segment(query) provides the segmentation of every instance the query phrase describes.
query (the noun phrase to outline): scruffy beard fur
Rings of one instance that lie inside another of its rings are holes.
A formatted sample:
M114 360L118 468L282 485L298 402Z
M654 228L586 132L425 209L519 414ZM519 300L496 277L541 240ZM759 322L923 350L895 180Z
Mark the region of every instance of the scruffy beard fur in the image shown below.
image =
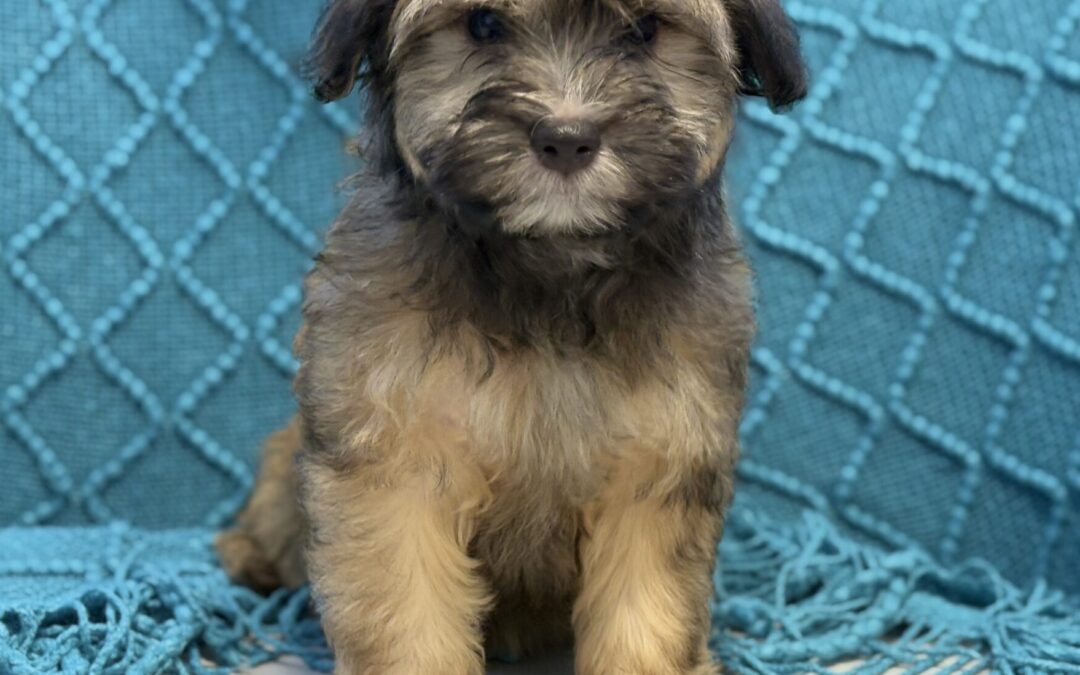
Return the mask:
M365 86L372 166L356 179L357 193L332 226L307 282L303 326L296 339L298 416L268 441L255 490L233 529L219 535L216 546L231 577L262 590L311 582L339 673L374 675L481 675L485 656L515 658L574 643L579 675L702 675L719 672L708 651L712 571L732 483L753 323L748 271L717 185L738 94L764 95L775 108L790 105L805 94L806 78L793 28L775 0L494 0L483 5L505 22L503 39L481 44L465 28L474 0L333 0L316 30L311 63L319 98L340 98L360 79ZM585 117L601 129L602 141L593 164L567 177L544 166L529 146L532 129L549 118ZM635 25L651 13L660 18L655 39L643 40Z
M512 24L513 40L490 46L474 44L458 22L441 23L411 39L394 53L400 64L396 90L394 117L397 141L415 159L436 197L452 205L464 203L487 213L503 232L518 234L592 234L619 228L636 211L688 200L704 179L698 168L716 159L719 144L726 141L737 79L722 67L704 41L670 26L650 46L627 44L627 15L601 3L560 1L525 5L521 18ZM546 118L585 115L603 130L603 142L595 162L582 172L567 177L543 167L529 147L529 131Z

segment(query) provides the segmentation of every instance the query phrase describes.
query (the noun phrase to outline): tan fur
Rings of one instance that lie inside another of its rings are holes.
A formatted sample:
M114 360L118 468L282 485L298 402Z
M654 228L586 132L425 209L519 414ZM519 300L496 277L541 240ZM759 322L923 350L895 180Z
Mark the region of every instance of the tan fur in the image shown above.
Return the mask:
M395 121L395 140L410 171L421 178L428 173L417 150L457 129L456 119L470 98L484 86L490 73L482 59L469 59L474 50L461 26L460 13L477 2L462 0L435 2L415 0L397 4L394 24L394 55L418 32L429 33L424 51L400 63ZM729 22L722 4L714 2L660 2L656 7L675 23L666 27L657 42L653 67L661 72L672 93L682 131L692 138L701 156L696 180L704 184L727 147L734 117L733 103L736 83ZM542 168L526 153L503 171L503 188L497 195L511 204L499 212L506 230L527 233L543 223L547 232L596 232L611 228L618 220L617 203L628 198L634 188L628 167L608 148L601 148L598 159L590 169L570 181ZM622 112L605 104L598 92L597 69L580 69L582 58L595 45L587 33L571 44L559 44L557 36L542 33L532 37L532 53L522 54L522 67L543 85L531 96L537 105L556 111L585 110L592 117L608 120ZM506 1L482 5L502 8L532 24L547 8L544 2ZM612 3L620 13L630 12L637 3ZM726 73L723 78L701 78L705 71ZM702 38L715 47L703 53ZM549 58L553 50L560 58Z
M422 465L431 459L418 450L412 458L422 466L386 477L381 487L359 472L348 477L318 466L308 474L310 517L323 525L309 552L312 580L324 597L339 599L324 604L322 617L327 636L338 655L338 672L410 675L417 673L479 675L483 672L480 615L492 603L490 587L479 573L480 564L468 556L467 549L476 527L476 515L485 489L477 471L463 463L432 472Z
M318 419L340 426L340 454L353 468L343 472L314 464L306 476L308 515L322 526L309 555L312 578L323 596L349 599L323 608L325 628L339 654L341 673L481 673L481 628L497 594L502 599L488 626L488 649L492 654L517 657L569 642L569 611L582 587L573 615L579 638L580 674L712 673L703 642L714 549L721 522L717 513L680 504L683 484L701 465L718 460L728 473L735 458L736 401L717 396L716 374L700 368L695 351L717 348L698 343L692 331L669 331L665 359L633 383L588 361L568 361L548 352L498 362L491 377L476 385L477 343L463 335L433 364L422 357L430 349L421 316L401 312L383 339L353 344L347 329L304 367L337 370L336 406L326 406ZM259 522L269 504L253 498L240 523ZM264 472L256 496L279 488L277 478ZM746 334L731 349L745 349Z
M708 651L709 610L716 550L731 492L752 332L750 276L722 202L712 189L731 136L741 72L759 72L750 82L795 100L805 88L792 34L772 48L761 36L783 14L774 0L737 4L716 0L599 0L577 17L567 0L485 0L482 5L515 17L516 39L490 48L484 37L469 37L464 16L479 0L335 0L317 34L317 94L328 99L347 94L363 61L387 166L336 220L305 287L304 324L295 346L301 365L295 386L301 412L289 426L269 439L255 491L233 529L219 536L216 546L231 577L263 590L310 580L340 675L482 675L486 656L517 658L575 642L577 675L709 675L719 672ZM535 121L583 115L603 129L604 141L591 165L573 175L555 176L528 148ZM646 47L626 39L634 28L656 11L663 22ZM734 31L754 50L755 63L740 62ZM359 57L352 41L362 34L374 43Z
M688 469L678 466L683 458L673 461L669 453L638 446L611 469L614 475L597 497L585 505L581 565L582 592L573 610L577 639L577 672L595 674L641 674L692 673L696 675L717 672L709 659L707 645L711 573L721 524L717 514L702 508L672 502L666 480L674 480Z
M288 426L269 437L264 445L263 459L255 488L244 510L238 518L236 527L219 535L215 542L230 577L265 592L281 586L298 587L307 581L302 554L306 527L300 508L295 460L301 446L299 422L294 419Z

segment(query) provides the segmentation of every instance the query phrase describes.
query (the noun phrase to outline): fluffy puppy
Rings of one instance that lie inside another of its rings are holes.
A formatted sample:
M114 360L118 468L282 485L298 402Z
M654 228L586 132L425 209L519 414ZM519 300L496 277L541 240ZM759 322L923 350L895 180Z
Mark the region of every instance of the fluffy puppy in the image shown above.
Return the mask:
M238 526L217 540L223 561L235 578L263 588L311 580L339 673L382 675L480 675L485 655L517 657L573 641L580 675L698 675L718 672L707 648L713 566L732 483L753 324L749 275L718 184L740 93L765 96L774 107L788 106L805 94L806 78L793 28L776 0L334 0L316 30L311 64L319 98L337 99L363 81L372 159L350 203L331 228L306 285L303 328L297 340L299 416L268 443L266 463Z

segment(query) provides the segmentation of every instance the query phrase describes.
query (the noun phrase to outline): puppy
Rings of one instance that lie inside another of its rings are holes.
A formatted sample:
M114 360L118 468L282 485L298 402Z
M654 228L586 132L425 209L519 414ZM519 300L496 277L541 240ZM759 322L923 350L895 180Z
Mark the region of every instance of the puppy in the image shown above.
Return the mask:
M221 557L232 576L262 589L311 581L339 673L373 675L479 675L486 656L518 657L573 642L581 675L696 675L719 672L707 649L713 566L732 483L753 324L749 273L718 186L739 93L765 96L774 107L787 107L805 94L806 77L794 29L775 0L334 0L316 30L311 63L319 99L338 99L363 82L372 157L351 202L332 226L307 282L303 327L297 338L299 416L271 439L254 494L235 528L217 539Z

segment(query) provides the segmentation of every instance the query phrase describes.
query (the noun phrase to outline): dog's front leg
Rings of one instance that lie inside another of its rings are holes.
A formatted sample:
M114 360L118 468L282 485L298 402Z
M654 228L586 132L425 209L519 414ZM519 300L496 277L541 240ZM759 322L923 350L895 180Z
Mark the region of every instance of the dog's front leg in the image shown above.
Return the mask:
M700 491L688 486L710 480L691 475L665 489L658 483L647 484L633 479L635 472L623 470L585 513L585 534L581 540L582 590L574 609L577 675L705 675L719 672L707 649L710 620L709 606L716 547L722 526L722 509L700 498Z
M402 467L387 474L387 480L371 481L372 466L349 470L317 464L306 468L305 504L313 527L313 538L308 551L308 564L325 631L336 657L335 672L341 675L477 675L483 674L481 617L490 603L488 585L477 572L477 564L466 553L472 535L476 504L464 488L470 481L447 473L446 467L418 469L412 474Z

